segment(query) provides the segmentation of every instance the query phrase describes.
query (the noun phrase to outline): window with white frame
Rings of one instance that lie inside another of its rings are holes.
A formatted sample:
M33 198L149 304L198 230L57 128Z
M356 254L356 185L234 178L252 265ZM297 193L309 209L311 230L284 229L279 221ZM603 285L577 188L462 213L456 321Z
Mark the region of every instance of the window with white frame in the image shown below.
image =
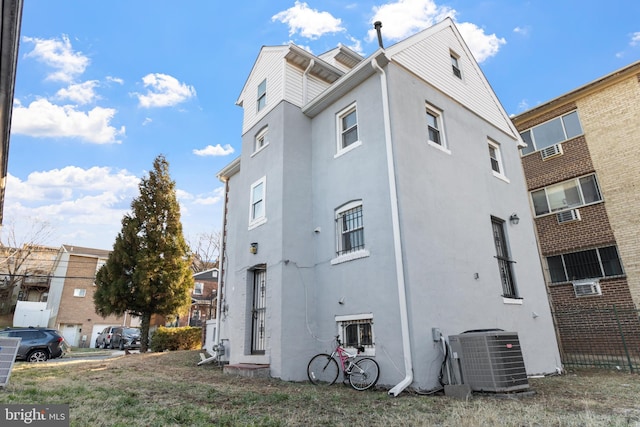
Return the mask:
M364 353L367 355L375 355L375 344L373 326L373 315L369 313L362 314L335 316L336 321L338 325L339 335L341 341L344 347L352 351L356 349L364 347Z
M259 151L268 145L268 141L267 137L268 133L268 126L266 126L263 128L256 134L254 142L254 152L258 152Z
M262 110L266 105L266 86L267 82L265 78L258 86L257 97L257 110L258 112Z
M338 144L338 152L342 151L346 149L355 147L359 141L358 128L358 122L356 104L354 103L337 114Z
M77 288L73 290L75 291L74 292L73 296L76 297L85 297L86 295L86 289Z
M249 223L250 227L259 225L266 221L265 212L266 179L266 177L263 177L252 184L250 190L250 204Z
M362 201L358 200L347 204L343 206L336 211L336 225L337 255L339 256L364 249L364 235L363 216Z
M488 148L490 160L491 168L493 172L494 176L504 179L506 178L505 176L504 169L500 147L500 145L494 141L488 140Z
M458 55L452 52L450 52L450 57L452 66L453 74L460 79L462 78L459 63L458 61L459 57Z
M525 131L520 134L527 146L521 149L522 156L546 148L583 134L577 111L574 111L560 117L555 118Z
M203 293L204 287L204 283L200 282L195 282L194 285L194 295L202 295Z
M550 278L552 283L559 283L578 280L600 278L615 276L619 276L624 274L616 246L607 246L598 248L546 257Z
M495 217L491 217L492 229L496 253L496 257L498 264L501 281L502 285L503 297L508 298L518 298L513 269L513 265L514 261L511 259L508 244L506 237L505 225L505 221Z
M594 173L589 175L565 181L531 192L531 197L534 207L535 215L540 216L550 213L578 207L594 203L600 202L602 198L596 178Z
M426 116L428 131L428 142L437 146L441 148L446 148L446 146L443 129L442 112L431 105L427 104L426 107Z

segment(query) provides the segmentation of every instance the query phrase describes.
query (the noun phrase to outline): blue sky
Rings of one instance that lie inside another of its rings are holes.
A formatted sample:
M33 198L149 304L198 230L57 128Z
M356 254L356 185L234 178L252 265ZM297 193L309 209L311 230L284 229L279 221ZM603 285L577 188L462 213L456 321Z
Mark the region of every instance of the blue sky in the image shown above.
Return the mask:
M380 19L386 47L447 17L452 16L508 114L517 114L640 59L640 2L630 0L601 3L569 0L551 2L509 0L479 1L400 0L387 3L372 1L246 1L222 2L206 0L173 1L149 0L96 2L83 0L25 0L18 63L3 231L14 230L20 243L29 240L32 224L47 220L53 234L43 243L53 246L68 244L111 250L122 217L138 193L137 184L159 154L165 154L178 190L185 236L194 243L200 233L209 233L221 229L222 187L215 174L239 154L243 110L235 104L261 46L295 43L318 55L342 43L366 56L377 50L377 40L371 23Z

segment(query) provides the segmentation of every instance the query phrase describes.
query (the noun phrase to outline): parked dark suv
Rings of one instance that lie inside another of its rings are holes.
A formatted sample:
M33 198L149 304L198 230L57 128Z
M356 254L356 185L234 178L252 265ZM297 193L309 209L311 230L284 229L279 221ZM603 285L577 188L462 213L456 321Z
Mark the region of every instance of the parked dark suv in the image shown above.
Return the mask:
M7 328L0 331L0 337L18 337L22 339L16 356L16 360L25 360L29 362L39 362L61 357L66 352L67 346L65 340L57 330L48 328L37 327L31 327L27 328Z
M120 350L129 349L139 349L141 344L140 341L140 329L132 327L119 327L114 330L111 340L111 348L119 348Z

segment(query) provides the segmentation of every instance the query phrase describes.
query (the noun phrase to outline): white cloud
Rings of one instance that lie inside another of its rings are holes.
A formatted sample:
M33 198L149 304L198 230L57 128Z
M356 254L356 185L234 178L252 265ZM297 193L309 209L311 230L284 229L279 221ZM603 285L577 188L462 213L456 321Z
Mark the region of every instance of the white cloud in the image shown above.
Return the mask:
M630 45L633 46L640 44L640 32L636 32L632 34L631 37Z
M26 218L42 218L53 224L64 243L72 243L77 245L101 248L110 248L119 229L122 216L129 211L132 199L138 195L139 178L124 170L114 171L106 167L94 167L86 169L74 166L69 166L64 168L30 173L24 181L10 174L7 178L5 205L5 218L11 221Z
M404 39L441 21L448 16L455 20L457 11L449 7L439 6L432 0L400 0L373 8L374 14L371 22L379 21L383 23L382 31L383 39L394 42ZM455 23L477 61L482 62L497 53L502 45L507 41L503 38L498 38L495 34L487 35L484 30L471 23ZM367 37L367 41L372 41L378 37L375 29L369 29Z
M147 117L143 120L142 125L143 126L145 126L153 122L153 120L151 118Z
M33 50L27 53L25 57L32 57L56 70L47 76L47 80L71 82L77 76L84 72L90 61L88 57L79 52L74 52L68 37L64 34L61 39L44 39L27 37L23 37L23 41L35 44Z
M121 78L111 76L107 76L106 79L109 83L110 82L116 83L122 85L124 84L124 80Z
M403 39L433 25L448 16L455 17L455 10L444 6L437 6L434 1L430 0L397 0L399 1L373 7L374 15L370 22L381 21L383 25L382 29L383 39L394 41L398 41ZM377 33L375 29L369 29L367 39L370 41L377 39Z
M289 37L297 33L304 37L312 40L328 33L337 33L345 30L341 25L341 20L333 16L328 12L321 12L315 9L309 8L308 4L304 2L300 2L296 0L294 6L273 16L271 21L279 21L289 26Z
M458 23L457 26L465 41L478 63L481 63L485 60L497 54L502 45L506 44L506 40L503 38L499 38L494 34L488 35L483 32L485 31L472 23Z
M528 110L530 107L528 102L526 99L522 99L518 104L517 109L518 112L522 112Z
M223 187L217 187L213 192L213 194L209 195L200 195L195 199L194 204L207 206L214 205L222 201L223 199L225 188Z
M229 144L226 144L224 147L219 144L215 146L209 145L203 149L200 150L196 149L193 150L193 153L199 156L225 156L233 153L234 151L233 147Z
M175 78L166 74L156 73L145 75L142 80L144 86L148 89L146 94L142 94L134 93L138 98L140 106L145 108L173 106L183 102L195 96L196 92L193 87L180 82Z
M515 27L513 30L514 33L519 34L526 37L529 36L530 32L531 32L531 28L530 26L526 26L522 27L518 26L519 27Z
M95 88L99 86L99 82L96 80L90 80L83 83L69 85L67 88L61 88L56 94L56 98L64 100L69 100L81 104L88 104L98 98L95 92Z
M39 99L31 103L28 107L24 107L17 101L14 106L12 120L12 132L37 137L63 137L78 138L84 141L98 144L121 143L115 138L125 133L125 128L116 129L110 123L116 113L115 109L96 107L86 112L76 110L74 106L68 105L62 106L51 104L47 99Z

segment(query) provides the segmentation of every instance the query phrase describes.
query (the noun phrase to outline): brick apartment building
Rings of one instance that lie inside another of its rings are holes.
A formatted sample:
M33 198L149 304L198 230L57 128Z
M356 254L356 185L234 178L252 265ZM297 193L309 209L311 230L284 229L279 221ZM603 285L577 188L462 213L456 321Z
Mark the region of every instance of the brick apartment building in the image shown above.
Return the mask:
M515 117L513 121L528 146L521 150L523 167L530 196L546 280L565 363L574 362L584 355L604 354L624 359L630 363L640 357L640 323L637 318L640 301L640 135L640 60ZM619 331L625 332L612 346L611 338L620 336Z
M73 346L84 347L93 347L97 336L105 327L113 325L126 325L135 326L139 325L139 319L128 316L118 316L112 315L105 318L96 313L93 297L96 289L95 282L95 276L98 270L107 260L110 251L67 245L63 245L60 250L51 282L46 308L52 311L48 326L59 329L69 344Z

